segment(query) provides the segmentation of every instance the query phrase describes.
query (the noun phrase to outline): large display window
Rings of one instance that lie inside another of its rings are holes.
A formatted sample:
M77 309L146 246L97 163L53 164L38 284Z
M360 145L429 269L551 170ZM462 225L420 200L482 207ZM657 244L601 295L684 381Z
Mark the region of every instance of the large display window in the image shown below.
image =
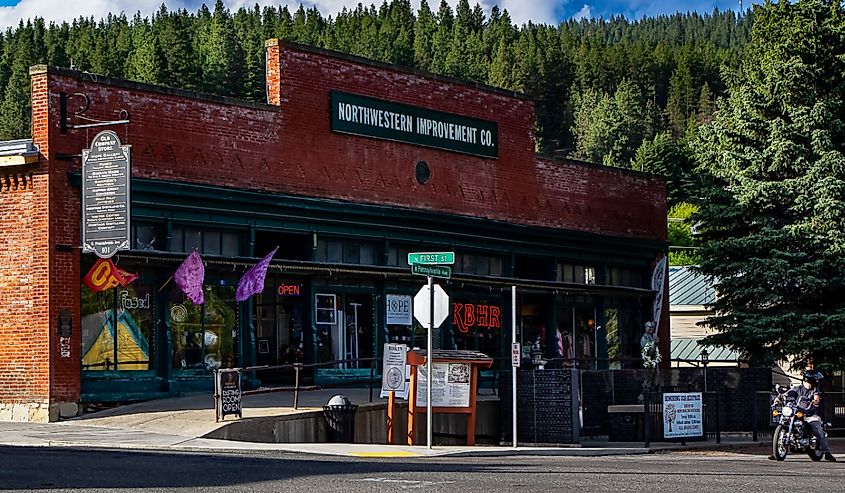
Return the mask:
M121 286L96 293L83 282L81 286L81 350L83 371L140 371L152 369L154 360L154 339L155 288L152 280L153 276L149 272L139 271L139 278L126 286Z
M204 289L204 305L194 305L174 283L169 286L167 310L173 350L173 368L179 370L207 370L237 366L236 349L239 330L234 284L223 281L216 284L205 284Z

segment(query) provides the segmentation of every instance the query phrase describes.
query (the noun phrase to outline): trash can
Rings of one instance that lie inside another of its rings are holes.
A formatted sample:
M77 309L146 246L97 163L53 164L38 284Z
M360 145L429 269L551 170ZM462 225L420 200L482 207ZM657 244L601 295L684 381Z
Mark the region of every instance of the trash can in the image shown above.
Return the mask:
M342 395L334 395L323 408L324 414L327 424L328 438L329 442L336 443L354 443L355 433L355 416L358 406L351 403L348 398Z

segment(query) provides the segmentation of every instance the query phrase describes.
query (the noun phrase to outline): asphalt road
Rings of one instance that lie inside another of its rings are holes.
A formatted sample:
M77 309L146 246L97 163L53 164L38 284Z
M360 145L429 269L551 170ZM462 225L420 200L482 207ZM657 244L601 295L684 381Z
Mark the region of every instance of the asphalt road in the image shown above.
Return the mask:
M845 463L813 463L805 457L795 456L782 463L768 460L761 448L758 453L731 454L711 452L602 457L514 457L363 459L306 456L276 453L214 454L147 452L58 448L0 447L0 491L171 491L288 492L391 492L420 489L430 492L514 492L574 490L580 492L605 491L617 492L638 491L683 493L690 492L784 491L789 490L835 492L845 489ZM784 479L803 476L800 482Z

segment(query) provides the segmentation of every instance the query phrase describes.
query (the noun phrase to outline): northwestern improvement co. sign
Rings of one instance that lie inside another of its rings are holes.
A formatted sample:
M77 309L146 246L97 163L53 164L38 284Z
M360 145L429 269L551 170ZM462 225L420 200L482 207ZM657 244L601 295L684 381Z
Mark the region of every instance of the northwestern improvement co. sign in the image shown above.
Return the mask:
M403 142L491 158L498 158L498 123L356 95L331 91L331 129L334 131Z

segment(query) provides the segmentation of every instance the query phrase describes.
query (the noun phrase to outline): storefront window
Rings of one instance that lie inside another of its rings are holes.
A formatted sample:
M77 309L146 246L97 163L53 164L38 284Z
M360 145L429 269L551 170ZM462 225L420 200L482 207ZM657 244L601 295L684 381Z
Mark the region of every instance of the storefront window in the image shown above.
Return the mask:
M604 312L608 358L608 368L613 369L619 369L623 366L621 360L622 352L619 330L619 309L606 309Z
M451 303L452 329L457 349L479 351L491 357L500 357L501 344L500 339L503 314L500 300L493 300L481 298L467 297Z
M81 287L82 304L81 308L82 316L82 367L84 371L104 371L109 370L134 371L151 369L153 359L154 323L155 293L154 286L141 277L125 287L119 287L96 293L83 283Z
M209 230L177 226L172 228L170 240L170 250L178 252L189 252L196 250L203 254L212 255L235 256L240 255L241 247L241 234L236 232L228 231Z
M173 365L175 369L213 369L223 367L232 367L237 364L235 350L238 331L237 314L237 305L234 298L235 287L230 285L205 285L204 289L205 301L203 305L195 305L175 286L171 286L168 309L174 354Z
M575 308L574 312L575 316L575 333L574 337L576 361L576 366L580 368L595 368L595 358L597 358L595 309L591 308Z

